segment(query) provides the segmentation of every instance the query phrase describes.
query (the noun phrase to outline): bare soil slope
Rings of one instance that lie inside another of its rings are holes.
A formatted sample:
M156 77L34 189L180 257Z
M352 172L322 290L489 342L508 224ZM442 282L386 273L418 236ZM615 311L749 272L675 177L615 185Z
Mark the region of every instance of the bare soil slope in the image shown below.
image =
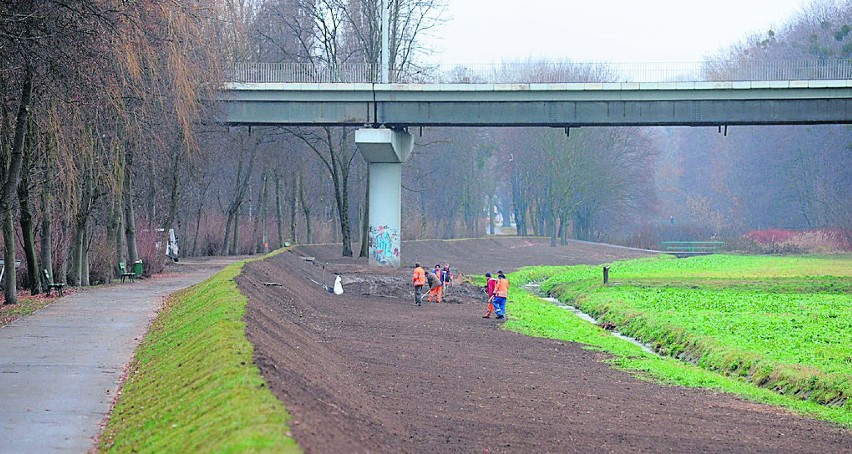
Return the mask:
M293 416L291 432L305 452L734 452L851 452L852 434L832 425L795 416L778 409L707 391L663 386L639 380L600 361L606 357L576 344L526 337L501 329L499 321L481 318L485 308L477 288L457 286L446 304L413 305L409 266L399 269L369 268L363 259L339 259L339 246L300 247L262 262L249 263L237 281L249 301L246 317L248 338L255 345L255 359L272 391L281 398ZM566 247L549 248L545 239L514 239L404 242L403 263L448 263L463 273L476 274L532 264L604 263L621 258L643 256L645 252L576 242ZM330 295L321 285L331 285L335 274L341 275L346 293L341 296Z

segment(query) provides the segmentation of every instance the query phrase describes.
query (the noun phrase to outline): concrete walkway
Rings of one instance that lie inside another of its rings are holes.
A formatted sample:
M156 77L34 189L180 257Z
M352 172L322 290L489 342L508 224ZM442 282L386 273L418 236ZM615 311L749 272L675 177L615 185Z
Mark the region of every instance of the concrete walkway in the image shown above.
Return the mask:
M84 453L94 448L94 442L109 411L125 371L162 302L167 295L202 281L237 259L219 258L199 261L185 260L175 265L181 272L173 272L171 266L163 276L93 289L79 289L32 315L18 320L0 329L0 453L36 453L59 452Z

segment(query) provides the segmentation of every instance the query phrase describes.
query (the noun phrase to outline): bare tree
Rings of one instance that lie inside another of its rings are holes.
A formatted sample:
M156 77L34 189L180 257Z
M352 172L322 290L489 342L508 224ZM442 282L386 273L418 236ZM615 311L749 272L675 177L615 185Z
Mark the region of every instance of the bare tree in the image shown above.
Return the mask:
M266 61L284 61L308 64L317 71L328 71L332 74L339 74L348 64L366 64L371 68L373 80L378 80L379 55L381 46L381 13L376 0L321 0L314 2L300 2L284 0L263 2L259 8L253 32L257 57ZM317 130L293 129L288 130L302 140L321 160L332 181L344 256L352 256L352 233L349 188L350 182L364 179L352 179L352 166L357 152L351 142L351 130L326 128ZM438 0L427 1L400 0L390 2L391 20L391 61L394 71L398 74L409 72L413 66L423 34L438 22L442 7Z

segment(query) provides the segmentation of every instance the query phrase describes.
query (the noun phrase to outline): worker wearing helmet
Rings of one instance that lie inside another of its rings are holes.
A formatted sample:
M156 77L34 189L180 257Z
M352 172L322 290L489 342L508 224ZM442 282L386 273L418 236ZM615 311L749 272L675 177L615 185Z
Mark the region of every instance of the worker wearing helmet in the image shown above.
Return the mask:
M502 271L498 271L498 277L495 289L495 296L493 302L495 309L496 319L505 319L505 306L508 296L509 282L508 280Z

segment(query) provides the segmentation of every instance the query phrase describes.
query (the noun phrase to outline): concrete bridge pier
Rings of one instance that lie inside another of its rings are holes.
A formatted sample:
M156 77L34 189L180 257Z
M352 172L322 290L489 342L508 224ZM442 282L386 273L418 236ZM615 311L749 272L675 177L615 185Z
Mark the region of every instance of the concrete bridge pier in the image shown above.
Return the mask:
M413 148L413 138L409 133L382 128L376 129L360 129L356 131L355 140L357 146L369 166L369 209L368 216L370 229L369 236L369 265L399 267L401 246L401 165L409 159Z

